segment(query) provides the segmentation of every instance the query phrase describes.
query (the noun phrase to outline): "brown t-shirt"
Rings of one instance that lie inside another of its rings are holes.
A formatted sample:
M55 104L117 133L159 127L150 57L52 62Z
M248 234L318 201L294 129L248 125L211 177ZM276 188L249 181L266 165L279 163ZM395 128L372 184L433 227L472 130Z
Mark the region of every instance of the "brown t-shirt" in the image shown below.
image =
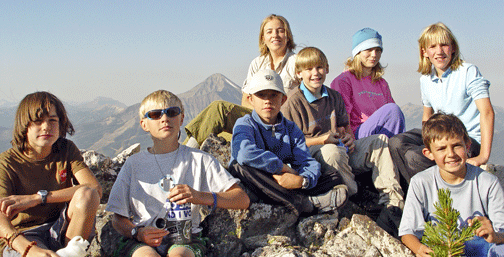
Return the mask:
M336 128L347 126L349 123L348 117L342 97L340 93L325 86L328 95L309 103L299 87L291 91L285 104L283 105L282 110L283 115L288 119L296 123L296 124L303 132L307 138L318 137L331 131L333 133L337 132Z
M77 147L72 141L60 137L53 146L53 152L43 160L35 161L27 157L16 149L12 148L0 154L0 197L4 197L12 195L26 195L35 194L40 190L52 191L72 187L72 179L74 174L82 169L87 167ZM22 212L15 216L11 222L17 229L24 230L57 219L65 203L55 203L42 206L38 205Z

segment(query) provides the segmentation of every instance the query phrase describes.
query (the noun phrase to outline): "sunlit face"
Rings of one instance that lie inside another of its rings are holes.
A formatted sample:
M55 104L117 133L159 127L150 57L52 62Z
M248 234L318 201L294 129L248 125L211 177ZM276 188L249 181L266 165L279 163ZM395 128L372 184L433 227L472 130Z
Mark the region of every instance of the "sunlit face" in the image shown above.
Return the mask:
M440 77L450 66L453 55L455 51L451 43L433 43L422 49L423 56L429 59L429 60L434 66L436 70L437 76Z
M56 107L52 104L49 110L49 114L29 123L27 130L27 139L29 150L38 153L50 153L52 146L58 139L60 135L59 125L59 118L56 111Z
M302 79L304 84L309 91L313 94L319 94L320 92L326 77L327 72L328 74L328 69L321 65L314 67L310 67L300 70L302 71L297 73L298 77Z
M157 139L161 140L168 139L173 139L178 140L178 135L183 122L184 117L185 116L181 113L173 117L168 117L168 114L163 114L159 119L155 119L143 118L139 121L143 130L150 133L153 139ZM166 106L163 104L159 104L149 109L150 110L161 109L165 109L172 106Z
M435 139L430 145L430 150L426 148L424 150L424 155L431 160L435 161L438 166L442 176L453 176L464 177L466 170L466 166L465 166L467 158L468 147L462 138L463 137L452 137L448 138L446 137L442 139Z
M281 107L287 98L283 93L273 90L263 90L248 96L249 101L258 115L265 124L276 124L277 118Z
M289 40L283 23L278 19L274 18L265 24L263 32L263 41L264 43L270 51L270 52L274 52L281 53L285 54L288 41Z
M382 51L383 50L379 47L375 47L373 48L367 49L360 52L358 55L364 69L365 68L371 69L374 67L379 63L381 57Z

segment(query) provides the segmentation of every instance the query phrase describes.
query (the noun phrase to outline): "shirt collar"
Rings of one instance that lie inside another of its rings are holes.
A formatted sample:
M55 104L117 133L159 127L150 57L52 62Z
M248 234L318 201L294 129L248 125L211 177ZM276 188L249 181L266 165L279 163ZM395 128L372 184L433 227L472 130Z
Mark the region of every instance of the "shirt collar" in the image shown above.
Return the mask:
M303 94L309 103L313 103L314 101L318 100L306 87L304 84L304 82L301 82L300 89ZM321 92L321 96L324 97L328 97L328 93L325 86L322 86Z
M431 76L431 80L434 82L435 82L440 79L437 75L437 72L435 68L432 68L432 71L430 75ZM449 76L452 72L451 68L449 68L442 74L441 79L444 79Z
M270 124L265 124L261 119L255 110L253 110L251 115L254 121L256 122L266 130L272 130L272 129L274 126L276 131L280 130L282 127L284 117L281 112L278 113L277 122L277 123L272 125Z

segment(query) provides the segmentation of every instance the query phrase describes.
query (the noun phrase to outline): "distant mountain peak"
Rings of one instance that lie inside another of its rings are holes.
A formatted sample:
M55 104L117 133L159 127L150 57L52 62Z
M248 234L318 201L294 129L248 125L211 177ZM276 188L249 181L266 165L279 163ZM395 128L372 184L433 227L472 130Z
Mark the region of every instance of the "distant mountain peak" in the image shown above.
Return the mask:
M236 84L223 75L219 73L215 73L210 76L190 90L180 95L180 96L184 97L189 96L204 96L216 92L220 92L231 89L241 91L241 87Z

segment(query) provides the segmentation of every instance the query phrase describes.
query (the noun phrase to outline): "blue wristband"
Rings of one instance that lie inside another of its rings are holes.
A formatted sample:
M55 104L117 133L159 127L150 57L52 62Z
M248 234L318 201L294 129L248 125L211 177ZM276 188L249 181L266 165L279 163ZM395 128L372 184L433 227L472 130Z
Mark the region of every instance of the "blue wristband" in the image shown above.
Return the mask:
M212 192L212 195L214 200L213 205L211 211L211 213L214 212L217 207L217 197L216 193Z

